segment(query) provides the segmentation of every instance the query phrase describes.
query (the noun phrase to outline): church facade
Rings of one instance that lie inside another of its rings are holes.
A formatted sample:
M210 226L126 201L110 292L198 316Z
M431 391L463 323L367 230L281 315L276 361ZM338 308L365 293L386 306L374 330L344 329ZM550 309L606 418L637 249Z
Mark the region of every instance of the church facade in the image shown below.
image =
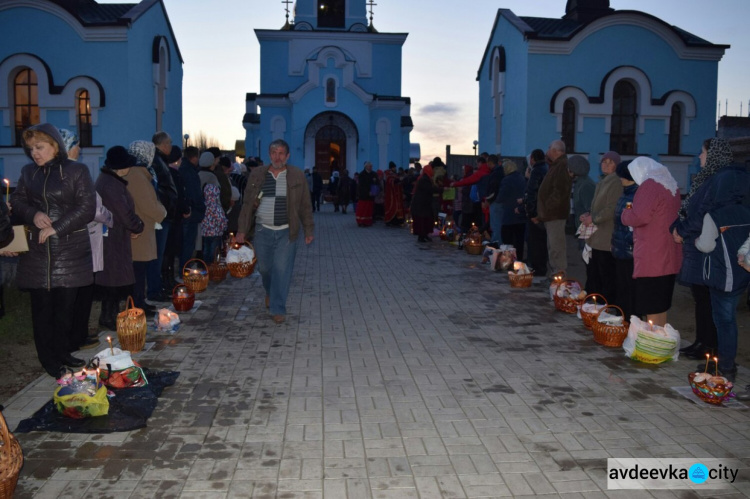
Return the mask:
M506 9L499 9L477 75L479 86L479 149L511 156L525 156L535 148L545 149L553 139L563 138L569 152L586 156L592 165L590 176L598 179L600 158L606 151L615 150L625 159L647 155L667 166L685 192L691 174L696 172L694 161L704 139L715 136L718 64L728 46L713 44L644 12L612 10L608 0L568 0L564 17L557 19L521 17Z
M93 177L97 175L108 148L115 145L127 145L134 140L150 140L156 130L166 130L179 145L182 132L182 59L162 0L144 0L139 3L100 4L93 0L5 0L0 3L0 80L0 170L14 185L20 174L21 167L29 162L21 146L21 132L30 125L46 122L77 132L82 148L80 160L88 165Z
M243 125L246 131L245 155L268 158L268 146L274 139L283 139L290 144L290 163L303 168L317 167L325 180L333 171L347 169L351 173L362 170L365 161L371 161L375 169L386 169L390 160L403 167L408 167L412 123L410 113L410 99L401 95L402 47L408 35L401 33L379 33L367 19L367 5L365 0L296 0L292 21L277 30L255 29L261 52L260 93L247 93Z

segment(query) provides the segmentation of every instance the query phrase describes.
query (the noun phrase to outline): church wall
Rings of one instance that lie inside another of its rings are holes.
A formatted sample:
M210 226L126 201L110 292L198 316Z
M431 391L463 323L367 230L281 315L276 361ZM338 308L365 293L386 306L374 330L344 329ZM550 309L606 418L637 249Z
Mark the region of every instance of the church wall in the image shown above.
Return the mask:
M363 89L369 93L382 95L397 96L401 96L402 66L402 47L399 45L381 44L372 44L372 53L373 67L371 77L365 78L355 78L355 80Z
M260 43L260 58L261 62L260 83L260 87L261 93L274 94L281 94L293 91L307 81L307 74L296 76L289 76L289 43L286 41L271 41L265 40Z

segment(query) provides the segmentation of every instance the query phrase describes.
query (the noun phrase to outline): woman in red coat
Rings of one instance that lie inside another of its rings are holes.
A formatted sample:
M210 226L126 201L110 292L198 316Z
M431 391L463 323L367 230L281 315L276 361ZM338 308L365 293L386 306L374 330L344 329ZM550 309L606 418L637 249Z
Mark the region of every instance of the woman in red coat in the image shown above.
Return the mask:
M633 306L635 314L643 315L655 325L664 326L671 303L676 275L680 269L682 261L681 246L674 241L669 228L680 208L680 193L676 182L666 167L647 157L638 157L629 164L629 170L635 182L639 185L630 208L623 211L621 218L622 223L633 228L634 236L633 256L634 260L634 301Z

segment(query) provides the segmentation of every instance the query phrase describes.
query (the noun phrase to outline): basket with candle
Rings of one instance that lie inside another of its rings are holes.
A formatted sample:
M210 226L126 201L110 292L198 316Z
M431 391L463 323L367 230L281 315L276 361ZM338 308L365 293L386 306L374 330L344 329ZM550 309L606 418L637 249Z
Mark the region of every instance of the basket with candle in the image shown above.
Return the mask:
M195 301L195 293L192 292L188 286L182 285L177 285L173 290L172 301L175 311L180 312L187 312L193 308Z
M55 390L53 396L53 402L58 412L64 416L76 419L101 416L108 414L109 406L109 401L107 397L107 387L101 382L98 361L95 365L89 364L80 371L76 372L69 371L60 377L57 381L58 386Z
M209 281L208 268L205 262L200 259L191 259L186 262L183 268L183 283L194 293L200 293L206 290Z
M602 345L612 347L621 347L625 338L627 337L629 324L624 316L624 313L620 307L608 304L601 309L591 323L591 328L596 342Z
M693 372L688 375L689 383L693 392L702 400L707 403L718 405L732 396L733 383L723 376L719 376L718 369L718 359L714 357L716 369L715 375L708 374L708 367L710 356L706 353L706 367L704 372Z
M523 262L517 261L513 263L513 270L508 272L509 279L511 288L526 288L531 287L533 279L533 271Z
M679 332L669 324L663 326L655 325L652 321L644 322L633 314L629 327L628 334L622 345L626 355L641 362L655 364L678 359L680 339Z
M550 300L554 300L554 297L558 286L562 281L565 277L565 272L559 272L552 275L550 279L549 292Z
M0 498L12 498L14 493L23 463L23 451L18 441L10 431L1 412L0 415Z
M576 314L578 309L586 295L586 293L579 281L572 279L562 279L557 286L554 295L554 303L557 310L570 314Z
M479 230L473 223L467 236L464 240L464 248L467 253L474 255L481 255L483 251L482 239L481 234Z
M592 324L598 314L608 303L606 299L602 294L593 293L592 294L586 295L583 300L580 307L580 313L584 326L588 329L592 329Z
M213 282L221 282L226 279L227 274L229 270L227 265L223 259L220 251L217 251L216 255L214 259L208 266L208 272L209 280Z
M128 297L126 304L126 309L117 315L116 324L116 330L119 342L122 348L131 352L137 352L142 350L145 345L145 340L147 328L147 323L145 313L143 309L135 307L132 297Z
M236 278L243 278L251 275L257 262L253 246L247 242L242 243L234 243L228 251L226 260L229 271L232 276Z

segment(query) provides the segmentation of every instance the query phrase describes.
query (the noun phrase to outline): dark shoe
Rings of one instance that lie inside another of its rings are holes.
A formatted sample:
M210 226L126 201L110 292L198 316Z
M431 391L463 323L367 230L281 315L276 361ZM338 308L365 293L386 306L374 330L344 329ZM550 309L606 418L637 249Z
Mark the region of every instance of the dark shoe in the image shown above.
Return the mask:
M701 343L698 343L697 347L691 350L682 353L686 358L694 360L704 360L707 353L712 357L714 352L715 348L711 348Z
M739 393L736 393L736 397L735 398L740 401L750 401L750 385L746 385L744 391Z
M273 316L273 320L276 324L280 324L284 322L285 322L285 316L283 315L275 315Z
M171 293L168 295L162 291L160 294L152 297L148 297L148 300L154 302L171 302L172 298Z
M727 370L725 371L719 370L719 375L720 375L726 378L731 382L734 383L734 382L736 378L737 370L737 366L735 365L731 370Z
M700 341L696 340L696 341L686 347L680 348L679 353L683 354L697 350L702 349L702 344Z
M157 310L155 306L146 303L137 308L139 308L143 309L145 314L151 315L155 314Z
M68 354L60 359L63 365L74 368L82 367L86 365L86 363L84 360L74 357Z
M61 365L58 365L54 366L48 366L44 367L45 371L51 376L56 379L59 379L65 373L66 369Z
M85 350L94 348L100 345L100 341L98 335L90 335L79 345L79 350Z

